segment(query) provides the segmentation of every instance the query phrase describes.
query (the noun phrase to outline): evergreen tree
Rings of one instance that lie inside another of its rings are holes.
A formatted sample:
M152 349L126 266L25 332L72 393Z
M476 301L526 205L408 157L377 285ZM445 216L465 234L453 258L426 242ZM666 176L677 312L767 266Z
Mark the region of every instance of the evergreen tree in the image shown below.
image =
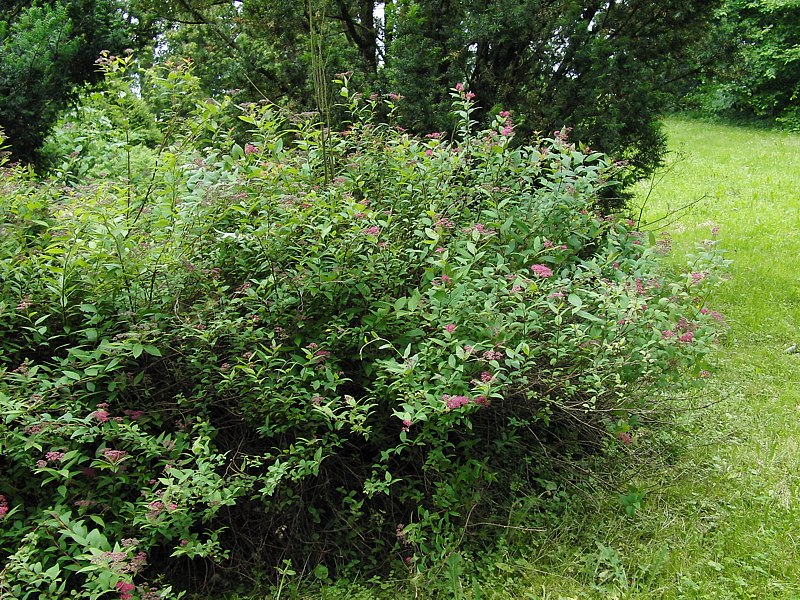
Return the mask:
M36 2L14 0L0 10L0 125L5 129L14 159L34 163L39 148L60 113L72 98L78 85L100 79L94 64L102 49L120 54L126 47L136 47L151 41L152 32L145 22L133 16L124 0L77 0L67 3L58 1Z

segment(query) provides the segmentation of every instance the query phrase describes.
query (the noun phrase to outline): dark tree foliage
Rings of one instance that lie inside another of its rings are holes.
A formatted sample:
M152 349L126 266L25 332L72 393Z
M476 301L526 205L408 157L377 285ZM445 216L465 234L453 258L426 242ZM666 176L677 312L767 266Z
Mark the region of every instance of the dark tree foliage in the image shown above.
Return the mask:
M95 61L103 49L118 53L129 47L135 48L150 41L152 33L145 20L134 18L124 0L86 0L37 2L13 0L0 9L0 124L6 131L14 158L26 162L35 162L39 148L58 116L72 98L78 85L100 79L95 67Z
M225 69L206 74L212 85L223 79L228 87L257 88L273 100L287 99L294 108L313 108L310 72L309 22L312 17L324 38L324 58L330 76L339 71L354 71L354 85L367 91L394 92L403 95L403 124L419 132L450 129L448 88L465 81L476 95L484 116L502 109L512 109L522 122L519 133L549 133L564 126L573 128L573 138L631 162L637 176L656 166L665 146L656 120L684 79L698 72L698 48L706 38L717 0L644 1L556 0L308 0L301 2L247 0L237 5L217 0L185 0L167 4L146 0L159 17L205 29L191 34L195 40L174 52L189 50L198 63L219 64L217 50L226 54Z
M489 110L511 109L523 115L526 130L549 133L565 125L574 129L572 137L613 155L630 160L638 175L656 166L665 146L656 119L668 105L671 93L682 79L697 70L694 48L706 35L714 2L701 0L615 2L575 0L407 0L394 7L397 34L389 49L388 79L414 108L415 125L424 128L442 127L427 108L427 102L447 103L446 95L441 91L443 83L465 79L483 107Z
M714 55L714 70L691 96L692 105L706 112L732 117L764 119L800 131L800 0L726 0L718 13L714 41L722 51Z

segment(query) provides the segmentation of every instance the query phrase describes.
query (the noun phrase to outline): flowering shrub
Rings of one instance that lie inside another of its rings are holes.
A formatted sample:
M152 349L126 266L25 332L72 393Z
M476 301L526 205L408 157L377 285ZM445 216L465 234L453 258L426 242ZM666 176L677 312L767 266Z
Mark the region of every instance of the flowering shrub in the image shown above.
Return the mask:
M722 318L703 304L709 287L717 283L722 262L711 241L684 274L671 274L658 267L659 246L622 216L598 213L602 192L614 183L615 164L573 145L562 132L531 145L513 146L513 117L502 111L491 129L473 132L473 97L462 87L453 90L457 132L417 138L373 119L382 102L352 95L341 80L342 97L354 120L345 132L328 133L312 115L285 115L270 105L242 106L240 119L253 130L242 146L213 125L232 106L230 99L187 111L182 133L154 158L150 186L131 189L122 173L65 187L59 180L36 181L19 167L3 168L0 249L1 406L0 591L15 597L166 597L196 559L240 570L278 565L289 555L343 566L354 560L418 569L442 558L472 514L490 519L502 512L522 480L535 487L538 439L556 431L579 444L605 438L628 444L636 438L618 424L648 405L648 391L674 385L712 349Z

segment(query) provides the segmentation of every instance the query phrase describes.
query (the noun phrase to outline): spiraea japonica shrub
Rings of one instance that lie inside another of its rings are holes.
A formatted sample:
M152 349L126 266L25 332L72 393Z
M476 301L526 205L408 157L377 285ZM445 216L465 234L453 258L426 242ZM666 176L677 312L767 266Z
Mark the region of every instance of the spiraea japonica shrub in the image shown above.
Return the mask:
M125 168L77 183L66 173L42 182L15 166L2 168L0 322L2 330L0 529L0 590L16 597L167 597L172 586L198 583L197 564L252 575L293 558L294 564L425 569L481 523L503 518L516 494L535 489L539 442L577 446L633 442L636 415L659 387L677 386L685 372L699 369L719 333L721 317L703 303L722 263L712 241L684 274L661 269L657 245L622 215L602 214L600 201L619 168L605 157L574 145L562 131L531 145L513 145L514 125L509 113L499 113L491 129L474 131L472 95L461 86L453 89L455 130L414 137L373 116L397 109L397 98L361 98L340 81L343 103L354 117L347 130L330 132L315 115L288 115L268 103L235 107L230 98L202 103L176 120L163 120L165 141L150 157L151 175L132 187ZM251 130L247 140L237 140L218 125L235 108ZM109 68L113 86L125 74Z

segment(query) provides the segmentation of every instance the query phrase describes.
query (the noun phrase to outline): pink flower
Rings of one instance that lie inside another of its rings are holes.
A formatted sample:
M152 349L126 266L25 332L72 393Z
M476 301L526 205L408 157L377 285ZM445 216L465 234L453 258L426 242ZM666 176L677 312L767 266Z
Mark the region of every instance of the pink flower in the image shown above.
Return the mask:
M441 398L445 401L446 406L449 410L453 410L459 408L468 404L470 399L465 396L455 396L445 395Z
M455 85L455 89L459 92L463 92L465 88L464 84L460 82Z
M482 223L477 223L473 226L473 230L474 230L481 234L490 235L495 233L495 230L487 227Z
M481 355L485 361L491 361L493 360L498 361L503 359L504 355L500 352L493 350L487 350Z
M464 94L464 98L469 101L473 100L475 98L475 94L472 92L468 92Z
M493 379L493 374L487 371L485 371L481 373L481 380L483 383L487 383Z
M545 265L539 264L535 264L530 267L530 269L533 273L539 277L546 278L552 277L553 273L551 269Z
M258 154L259 150L256 146L251 143L247 143L244 149L245 155Z
M444 330L449 333L453 333L456 329L456 325L454 323L450 323L444 326Z
M16 310L19 311L25 310L32 306L32 301L27 297L21 301L16 307Z
M450 285L452 282L452 280L448 275L444 274L441 277L441 281L443 285Z
M131 583L120 581L116 583L115 588L119 593L120 597L120 600L131 600L133 597L133 592L136 586Z
M475 397L473 401L476 405L484 407L488 407L490 403L486 396L480 395L476 397Z
M502 118L507 118L510 116L510 112L506 110L499 112L499 116Z
M436 226L440 226L444 228L452 228L456 225L452 220L446 217L441 217L433 224Z
M439 247L434 250L438 253L442 253L446 251L446 248L442 247Z
M427 156L431 156L433 153L434 152L430 149L426 149L424 153Z
M4 495L0 495L0 519L4 518L9 511L8 503L6 498Z
M62 452L53 451L46 453L45 457L47 461L60 462L64 460L65 455L66 454Z
M93 417L99 421L104 423L109 421L110 414L104 410L97 410L93 412L89 415Z
M376 226L372 226L363 230L362 231L363 234L377 237L380 233L380 228Z
M687 343L692 342L694 339L694 333L690 331L688 331L682 335L678 338L680 342Z
M510 136L513 132L513 127L509 125L505 125L501 131L502 136Z
M330 356L330 352L326 350L322 349L318 349L313 353L312 360L317 361L315 362L321 363L325 362Z
M128 456L128 452L120 450L108 449L104 449L103 454L104 458L110 463L115 465L121 462Z
M630 433L626 432L619 432L617 435L617 439L621 442L626 445L628 445L633 442L632 441L632 437Z
M670 330L665 330L661 332L662 336L662 338L667 339L671 338L675 336L674 332Z

